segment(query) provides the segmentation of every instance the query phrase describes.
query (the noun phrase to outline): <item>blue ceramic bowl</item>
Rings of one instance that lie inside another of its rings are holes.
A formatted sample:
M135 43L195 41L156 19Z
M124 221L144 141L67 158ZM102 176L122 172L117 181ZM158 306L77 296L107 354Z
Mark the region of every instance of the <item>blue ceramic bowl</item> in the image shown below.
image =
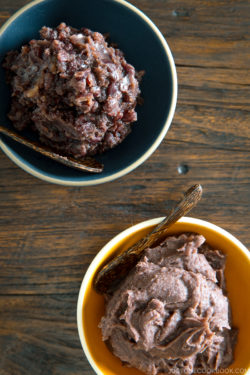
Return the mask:
M0 29L0 60L1 63L7 51L18 48L32 39L39 38L39 30L43 25L55 27L62 22L77 28L86 27L92 30L110 34L110 39L124 52L126 60L138 70L145 70L147 74L143 77L141 88L144 104L137 107L138 121L133 124L131 133L121 144L99 156L95 158L104 164L104 171L100 174L94 174L78 171L59 164L15 142L4 136L0 136L0 147L12 161L29 173L41 179L54 183L65 185L79 186L94 185L110 181L122 176L136 168L146 160L157 148L169 129L175 110L177 95L177 79L175 66L171 52L164 38L152 21L134 6L123 0L36 0L25 6L10 18ZM11 128L11 124L7 117L10 104L10 92L8 87L5 83L4 72L1 66L0 71L0 90L0 124Z

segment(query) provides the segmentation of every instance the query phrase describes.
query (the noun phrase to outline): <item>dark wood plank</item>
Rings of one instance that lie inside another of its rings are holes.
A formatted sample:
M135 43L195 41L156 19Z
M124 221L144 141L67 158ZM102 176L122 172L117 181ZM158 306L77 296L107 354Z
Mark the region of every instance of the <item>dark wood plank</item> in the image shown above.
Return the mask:
M73 373L77 375L84 374L89 375L93 373L88 364L84 359L83 353L79 345L79 341L77 335L75 334L77 329L75 319L75 306L77 299L77 295L64 294L60 296L57 295L43 296L42 304L40 296L25 296L27 297L8 296L0 297L1 313L1 321L5 323L0 328L0 334L1 340L5 342L4 353L0 360L0 371L1 375L13 374L17 375L44 374L51 374L60 375L69 373Z
M132 3L143 11L154 21L166 38L168 43L174 54L177 65L190 66L223 67L221 68L249 69L249 2L244 0L235 1L233 0L224 1L226 0L208 1L202 2L198 0L183 1L181 0L133 0Z
M94 374L82 352L78 337L75 317L77 297L81 281L89 264L99 249L116 234L134 224L153 217L164 216L187 188L196 183L201 183L204 191L202 200L190 215L213 222L229 231L249 247L250 197L250 156L249 105L250 83L249 65L250 59L249 23L250 6L248 0L222 0L201 2L197 0L130 0L154 21L166 38L174 56L177 68L179 87L177 108L172 125L166 137L156 152L141 166L127 176L106 185L83 188L57 186L36 179L15 166L4 154L0 154L0 375L87 375ZM0 24L28 1L24 0L1 0L0 11Z

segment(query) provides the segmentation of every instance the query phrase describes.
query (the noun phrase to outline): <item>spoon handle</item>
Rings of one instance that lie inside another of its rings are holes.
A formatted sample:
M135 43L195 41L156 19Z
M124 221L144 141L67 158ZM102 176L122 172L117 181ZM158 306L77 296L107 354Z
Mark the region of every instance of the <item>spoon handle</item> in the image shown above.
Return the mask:
M127 275L127 274L138 261L143 251L147 248L157 244L157 242L163 238L167 233L168 228L172 225L179 219L190 211L199 201L202 195L202 189L201 185L197 184L188 189L184 195L184 197L174 208L166 218L159 224L149 234L123 253L113 259L98 272L94 280L94 286L97 292L101 293L105 293L111 290L121 279Z
M14 131L5 127L0 125L0 133L1 133L26 146L37 152L65 165L79 170L86 171L94 173L101 173L103 170L103 165L98 162L93 158L87 158L83 160L78 160L72 157L68 156L64 156L53 151L49 148L45 146L41 145L36 142L28 140Z

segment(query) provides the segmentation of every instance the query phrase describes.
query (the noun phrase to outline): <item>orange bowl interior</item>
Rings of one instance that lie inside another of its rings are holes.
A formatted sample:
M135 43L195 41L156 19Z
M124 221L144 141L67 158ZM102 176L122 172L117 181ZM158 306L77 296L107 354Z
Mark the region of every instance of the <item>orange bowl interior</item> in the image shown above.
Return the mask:
M238 339L235 351L235 358L234 362L230 367L231 371L236 372L242 375L247 373L250 367L250 321L249 317L250 307L250 262L248 257L237 245L224 235L202 225L178 222L169 230L169 234L184 232L196 232L204 235L210 245L214 248L222 250L227 256L225 273L228 293L232 309L233 321L233 325L239 329ZM131 235L124 238L113 246L109 248L90 278L83 298L82 316L83 324L83 333L89 353L98 369L100 374L107 375L142 375L142 372L136 369L122 366L121 361L110 352L101 338L101 331L98 327L100 320L104 313L104 298L93 290L93 277L98 268L102 266L112 256L123 251L148 233L152 229L152 225L135 232Z

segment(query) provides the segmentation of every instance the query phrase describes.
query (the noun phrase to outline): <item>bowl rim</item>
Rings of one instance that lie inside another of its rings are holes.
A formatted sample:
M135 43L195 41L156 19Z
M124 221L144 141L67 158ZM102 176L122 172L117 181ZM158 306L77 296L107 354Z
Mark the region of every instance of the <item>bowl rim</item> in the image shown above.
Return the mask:
M25 171L38 178L47 182L67 186L91 186L113 181L131 172L138 167L151 156L160 144L165 136L171 124L175 111L177 100L177 93L178 89L177 78L177 73L172 53L168 45L166 40L156 25L139 9L125 0L111 0L128 8L133 12L139 15L148 25L153 31L158 38L164 50L169 62L172 81L172 96L169 113L168 114L162 129L159 135L147 151L131 164L125 168L123 168L117 172L105 177L99 178L97 173L96 178L87 181L83 180L77 181L71 178L50 177L43 173L28 165L15 156L10 147L0 138L0 147L5 154L17 165ZM0 29L0 38L11 23L23 13L34 6L45 1L46 0L34 0L21 8L16 12L4 23Z
M82 310L83 300L89 283L89 279L99 264L106 252L116 244L120 242L124 238L129 236L133 233L150 226L156 225L162 221L165 217L159 217L151 219L139 223L129 227L118 234L114 237L99 251L90 264L84 276L79 290L76 313L78 333L80 341L83 351L86 356L89 363L97 375L104 375L100 370L92 357L87 344L84 333L82 318ZM191 217L183 217L177 221L183 223L193 224L201 227L205 227L212 230L225 237L235 244L247 257L250 265L250 253L246 247L234 236L230 233L224 229L210 222L203 220ZM250 369L249 372L247 371L246 375L250 375Z

